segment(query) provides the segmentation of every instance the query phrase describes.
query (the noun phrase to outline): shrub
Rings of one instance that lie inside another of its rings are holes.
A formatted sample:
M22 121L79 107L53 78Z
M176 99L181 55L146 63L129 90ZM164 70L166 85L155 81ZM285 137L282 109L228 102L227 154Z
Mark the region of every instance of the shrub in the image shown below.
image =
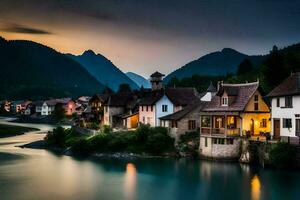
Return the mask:
M53 132L48 132L48 133L45 138L46 143L48 146L63 147L65 146L65 141L66 133L65 129L61 127L56 127L58 128L53 129Z
M273 166L280 168L285 168L289 167L290 168L296 165L294 165L296 161L297 151L296 147L287 143L280 142L280 143L275 144L275 146L271 149L270 154L270 161Z
M91 151L102 151L106 150L108 141L109 140L108 135L104 133L101 133L97 135L90 138L89 140Z
M72 152L77 154L78 155L87 155L92 152L91 151L91 150L89 142L84 138L77 138L79 139L75 140L71 147Z
M153 128L147 138L146 145L147 151L151 153L158 154L169 150L173 150L174 148L174 139L169 136L166 128L160 127L155 127L157 128Z
M110 126L108 125L104 125L103 128L103 133L104 133L108 134L112 132L112 130Z

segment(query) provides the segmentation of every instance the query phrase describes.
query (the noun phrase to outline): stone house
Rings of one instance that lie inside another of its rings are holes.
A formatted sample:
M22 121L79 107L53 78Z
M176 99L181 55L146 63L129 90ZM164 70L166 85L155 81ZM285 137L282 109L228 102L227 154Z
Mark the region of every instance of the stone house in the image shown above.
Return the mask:
M202 109L200 115L201 115L200 124L200 155L213 158L237 158L239 154L240 144L240 137L246 135L257 138L266 133L270 132L270 111L269 107L262 97L259 87L259 82L252 82L254 83L234 84L222 84L217 93Z
M135 117L137 112L137 97L132 93L117 93L109 96L107 100L104 104L104 125L107 125L113 128L126 128L127 126L127 118L131 119L132 117L132 123L128 124L128 127L132 128L136 128L137 124L138 123L133 121L135 118L137 121L137 117ZM126 120L126 122L123 121ZM126 127L123 126L126 125Z
M160 118L162 128L163 127L167 127L169 130L169 134L173 137L174 137L176 142L178 142L180 138L180 136L188 132L199 131L200 123L200 112L205 103L201 102L196 104L187 106L181 110L166 116Z

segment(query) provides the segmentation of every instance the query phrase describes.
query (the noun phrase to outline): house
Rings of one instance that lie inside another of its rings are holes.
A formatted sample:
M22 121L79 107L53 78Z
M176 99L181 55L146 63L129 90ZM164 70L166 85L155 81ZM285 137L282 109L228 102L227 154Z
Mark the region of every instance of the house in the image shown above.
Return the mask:
M76 112L76 107L77 107L76 103L73 99L69 98L63 98L61 99L55 99L54 102L56 101L55 107L56 106L57 106L61 105L63 109L64 107L65 113L68 116L74 115L72 114Z
M7 111L5 112L10 112L11 110L11 103L12 105L11 101L5 100L1 101L0 100L0 105L1 109Z
M104 103L107 102L107 101L110 96L109 94L96 94L90 99L89 104L89 105L91 109L91 114L92 114L94 119L97 119L100 123L102 126L104 123Z
M145 93L143 98L140 100L139 107L139 123L144 124L148 124L153 127L162 125L160 122L160 118L164 116L169 115L180 110L184 107L198 102L200 101L199 95L194 88L164 88L163 86L162 79L164 75L158 72L154 72L150 77L150 81L152 85L152 90Z
M46 116L51 115L55 109L55 107L57 103L58 102L54 99L50 100L48 100L43 102L41 108L41 115Z
M270 132L270 111L269 107L263 98L259 88L259 82L252 82L254 83L234 84L224 84L222 83L218 91L211 101L206 104L202 109L200 115L201 115L200 124L200 145L199 150L201 156L215 158L226 158L230 159L237 158L240 154L240 146L241 142L240 137L244 135L251 136L257 138L264 133Z
M32 101L31 103L27 104L26 108L20 112L24 115L28 115L27 116L31 115L35 113L35 105Z
M270 98L271 104L271 109L272 135L274 139L289 140L287 141L294 140L299 140L300 134L300 72L292 74L286 79L279 85L275 88L266 96Z
M203 101L207 101L205 102L210 101L211 101L212 98L216 95L217 91L217 90L212 83L211 81L210 84L204 95L202 96L200 100Z
M179 141L181 135L182 135L188 132L197 131L199 130L200 122L200 112L205 103L201 102L199 103L187 106L181 110L166 116L160 118L161 124L164 127L168 128L171 136L174 137L176 142Z
M164 116L169 115L182 109L187 106L200 102L200 99L197 92L194 88L167 88L165 89L152 91L145 97L140 101L139 106L139 122L143 124L148 124L153 127L157 126L161 126L160 118Z
M117 93L109 96L107 100L104 104L104 125L107 125L113 128L127 128L136 128L138 123L137 118L138 120L137 105L137 100L136 96L132 93ZM127 122L129 121L130 123Z

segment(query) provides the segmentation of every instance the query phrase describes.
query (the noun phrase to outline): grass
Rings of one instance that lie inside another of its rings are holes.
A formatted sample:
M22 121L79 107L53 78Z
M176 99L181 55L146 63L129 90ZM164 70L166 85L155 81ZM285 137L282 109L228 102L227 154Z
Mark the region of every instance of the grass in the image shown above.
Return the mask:
M38 131L39 129L24 127L18 126L4 125L0 124L0 138L8 137L13 136L24 134L25 132L34 131Z

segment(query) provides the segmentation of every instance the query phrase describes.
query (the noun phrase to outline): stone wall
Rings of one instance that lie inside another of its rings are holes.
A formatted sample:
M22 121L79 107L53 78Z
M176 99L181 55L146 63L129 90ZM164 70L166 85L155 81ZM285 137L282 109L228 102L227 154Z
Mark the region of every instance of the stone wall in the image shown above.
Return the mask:
M213 138L207 137L200 137L200 146L199 150L200 156L201 156L214 159L237 159L240 157L241 149L241 140L238 138L234 139L233 144L227 144L225 139L225 144L214 144L213 142ZM207 146L205 146L205 140L207 140Z

